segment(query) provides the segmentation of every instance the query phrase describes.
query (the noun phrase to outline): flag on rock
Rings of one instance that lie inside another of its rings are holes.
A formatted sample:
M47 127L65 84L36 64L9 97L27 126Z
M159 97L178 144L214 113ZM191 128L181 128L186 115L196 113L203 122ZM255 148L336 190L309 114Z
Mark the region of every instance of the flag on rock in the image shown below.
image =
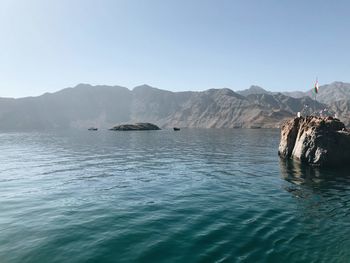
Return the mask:
M314 90L315 94L317 94L319 90L319 84L317 79L316 78L315 87L314 85Z

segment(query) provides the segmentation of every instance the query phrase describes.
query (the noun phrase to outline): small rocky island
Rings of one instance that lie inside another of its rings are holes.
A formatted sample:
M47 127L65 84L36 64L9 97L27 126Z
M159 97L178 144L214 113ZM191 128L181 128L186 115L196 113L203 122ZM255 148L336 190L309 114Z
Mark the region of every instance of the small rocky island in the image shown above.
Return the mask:
M157 126L151 123L137 123L133 124L128 124L118 125L110 129L110 130L117 131L137 131L154 130L159 130L161 129Z
M308 116L295 118L284 123L281 129L281 137L278 154L282 158L287 159L292 158L297 159L304 163L307 163L313 166L327 167L332 166L341 166L350 165L350 131L346 129L344 123L337 119L332 117L324 117Z

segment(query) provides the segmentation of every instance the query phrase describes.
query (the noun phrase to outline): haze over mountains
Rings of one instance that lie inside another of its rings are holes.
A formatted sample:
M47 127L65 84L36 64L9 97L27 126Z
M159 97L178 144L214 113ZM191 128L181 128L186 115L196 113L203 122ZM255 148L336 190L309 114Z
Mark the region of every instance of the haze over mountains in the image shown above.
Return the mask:
M229 89L214 89L198 92L173 92L159 89L144 85L136 87L132 90L118 86L93 86L86 84L80 84L73 88L67 88L54 93L47 93L37 97L30 97L17 99L5 98L0 98L0 130L42 130L96 127L103 128L109 128L117 124L140 122L150 122L164 128L174 127L219 128L254 128L258 127L267 128L278 127L285 120L294 116L307 105L319 111L326 108L330 109L336 113L338 117L348 125L350 124L350 83L334 82L327 85L321 86L316 102L312 99L313 95L311 91L305 92L288 92L280 93L267 91L257 86L253 86L249 89L235 92Z

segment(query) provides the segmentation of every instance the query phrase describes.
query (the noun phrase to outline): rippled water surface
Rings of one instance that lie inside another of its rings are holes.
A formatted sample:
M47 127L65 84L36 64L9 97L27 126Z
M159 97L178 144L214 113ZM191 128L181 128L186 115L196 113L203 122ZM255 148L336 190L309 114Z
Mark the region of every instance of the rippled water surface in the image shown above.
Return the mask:
M217 130L188 130L174 132L170 130L142 132L76 131L49 133L0 133L0 263L27 262L211 262L350 262L350 172L337 170L319 171L288 162L280 162L277 153L279 130L248 130L243 129Z

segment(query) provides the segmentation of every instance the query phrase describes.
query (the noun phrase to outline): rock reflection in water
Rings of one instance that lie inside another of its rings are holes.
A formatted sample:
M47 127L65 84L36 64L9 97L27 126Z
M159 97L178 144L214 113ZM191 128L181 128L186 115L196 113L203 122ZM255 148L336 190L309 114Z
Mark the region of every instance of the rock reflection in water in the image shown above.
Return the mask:
M300 217L304 220L310 220L310 228L318 227L326 221L331 219L333 223L341 221L348 217L350 182L350 175L347 169L333 169L324 170L311 167L294 160L282 161L281 159L280 166L281 175L285 182L282 187L299 201L296 202ZM326 226L331 228L331 225Z
M319 183L322 181L322 177L320 173L320 170L303 164L296 160L280 160L280 165L281 175L285 180L294 184L299 185L309 183Z
M288 184L283 188L297 197L306 198L311 190L314 193L318 193L322 195L326 195L334 191L343 190L348 190L350 185L350 174L348 170L344 168L336 169L322 169L308 166L296 160L282 160L281 158L280 163L281 178L292 184Z

